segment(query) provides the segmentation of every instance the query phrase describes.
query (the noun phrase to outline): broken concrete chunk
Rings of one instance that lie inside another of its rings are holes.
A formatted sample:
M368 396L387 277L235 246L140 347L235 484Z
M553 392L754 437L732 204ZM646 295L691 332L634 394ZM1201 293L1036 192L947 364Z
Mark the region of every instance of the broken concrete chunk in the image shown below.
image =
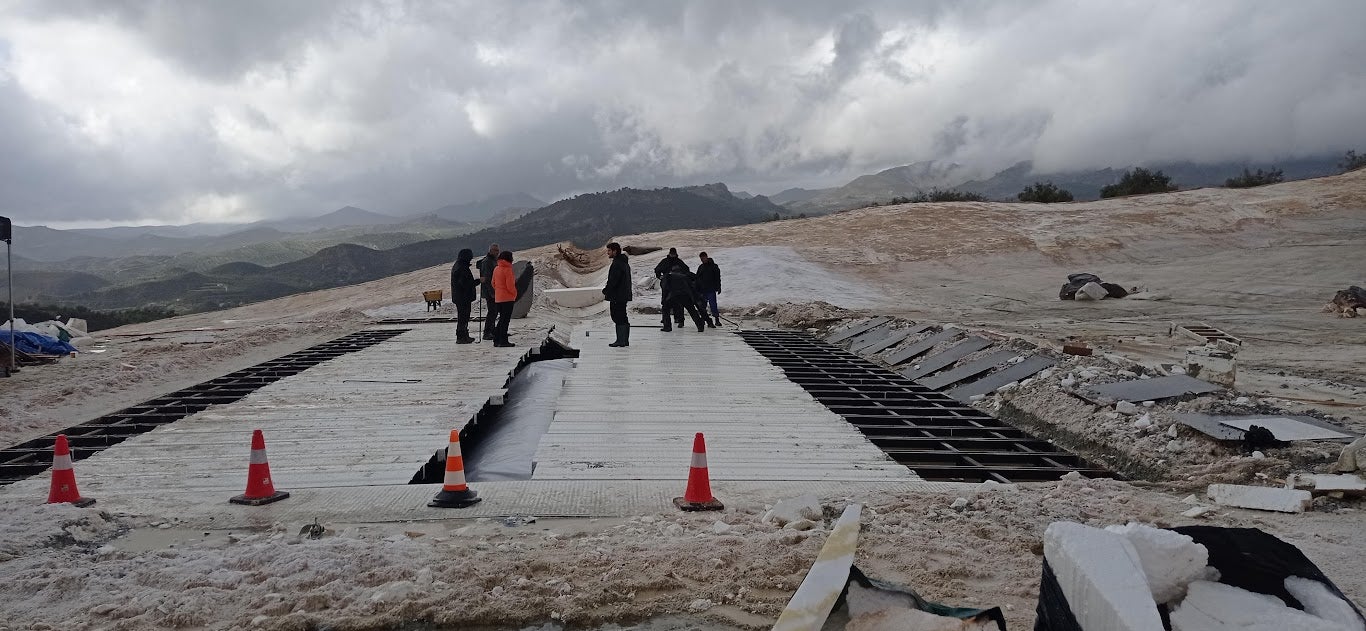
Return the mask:
M1067 522L1055 522L1048 527L1044 536L1044 555L1080 628L1119 631L1148 631L1163 629L1138 553L1130 542L1122 536L1080 524Z
M1215 512L1216 508L1209 506L1195 506L1181 513L1182 516L1193 519L1203 517L1211 513Z
M805 494L798 497L780 501L761 518L764 523L774 523L779 526L783 526L789 523L802 519L817 521L822 519L823 513L820 503L816 496L811 494Z
M1366 459L1362 454L1366 454L1366 435L1355 440L1343 449L1336 465L1336 470L1340 472L1353 472L1361 469Z
M1132 402L1120 400L1115 405L1115 411L1127 415L1135 415L1139 413L1139 407Z
M1207 496L1217 504L1234 507L1289 513L1299 513L1308 509L1312 502L1312 495L1307 491L1268 487L1222 484L1212 484L1207 491Z
M1290 481L1295 488L1307 489L1319 494L1339 492L1349 495L1359 495L1366 494L1366 481L1359 476L1347 474L1295 474Z

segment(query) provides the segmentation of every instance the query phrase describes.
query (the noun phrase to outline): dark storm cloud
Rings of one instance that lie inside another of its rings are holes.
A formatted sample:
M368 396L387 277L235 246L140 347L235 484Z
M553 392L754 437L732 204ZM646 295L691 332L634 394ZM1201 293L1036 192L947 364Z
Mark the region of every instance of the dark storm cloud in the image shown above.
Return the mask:
M14 159L0 160L0 211L24 223L242 220L323 212L348 203L393 213L417 212L502 192L527 191L546 198L629 185L669 185L724 181L764 193L794 185L829 185L869 171L920 160L953 160L985 172L1028 159L1050 169L1119 166L1159 160L1273 159L1366 148L1360 105L1366 98L1366 40L1355 31L1366 19L1366 2L1245 5L1237 2L649 2L530 2L511 4L345 0L0 2L0 140Z

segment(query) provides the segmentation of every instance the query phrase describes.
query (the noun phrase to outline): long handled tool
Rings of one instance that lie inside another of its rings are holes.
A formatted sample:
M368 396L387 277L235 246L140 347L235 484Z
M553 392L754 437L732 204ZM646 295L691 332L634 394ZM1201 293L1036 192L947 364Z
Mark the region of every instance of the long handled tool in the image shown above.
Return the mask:
M478 344L482 343L483 338L484 320L482 313L482 306L484 302L483 296L477 296L478 306L479 335L475 339L475 343Z

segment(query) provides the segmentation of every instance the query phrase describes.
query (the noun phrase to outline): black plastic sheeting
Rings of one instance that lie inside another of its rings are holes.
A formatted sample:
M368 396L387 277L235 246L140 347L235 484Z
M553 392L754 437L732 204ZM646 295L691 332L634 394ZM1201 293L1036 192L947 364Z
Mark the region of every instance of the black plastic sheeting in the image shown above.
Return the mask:
M1250 528L1229 528L1210 526L1189 526L1170 529L1189 536L1197 543L1205 546L1209 553L1209 565L1217 569L1221 575L1219 582L1253 592L1275 596L1293 608L1303 610L1301 603L1286 591L1284 583L1287 578L1295 576L1321 582L1330 592L1345 600L1366 623L1359 608L1296 547L1258 529ZM1039 599L1037 603L1035 631L1085 631L1078 624L1046 560L1043 565ZM1164 627L1170 628L1167 610L1159 608Z
M1074 300L1077 291L1087 284L1093 282L1097 283L1106 289L1109 298L1125 298L1129 292L1121 285L1103 282L1100 277L1086 272L1068 275L1068 282L1061 287L1059 294L1059 300Z
M572 368L573 359L559 359L534 362L529 365L511 381L503 405L474 449L464 457L466 479L471 482L527 480L532 478L535 455L540 439L552 422L555 404L562 390L564 380Z

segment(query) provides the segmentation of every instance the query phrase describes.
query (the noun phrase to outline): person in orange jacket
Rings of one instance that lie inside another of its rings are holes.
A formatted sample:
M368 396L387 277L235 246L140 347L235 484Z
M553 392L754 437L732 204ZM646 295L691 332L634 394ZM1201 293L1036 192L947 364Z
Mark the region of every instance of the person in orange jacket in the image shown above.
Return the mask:
M513 252L504 250L499 253L497 263L492 275L492 283L497 316L494 339L494 347L511 347L516 346L508 340L508 330L514 304L518 297L514 273L512 269Z

